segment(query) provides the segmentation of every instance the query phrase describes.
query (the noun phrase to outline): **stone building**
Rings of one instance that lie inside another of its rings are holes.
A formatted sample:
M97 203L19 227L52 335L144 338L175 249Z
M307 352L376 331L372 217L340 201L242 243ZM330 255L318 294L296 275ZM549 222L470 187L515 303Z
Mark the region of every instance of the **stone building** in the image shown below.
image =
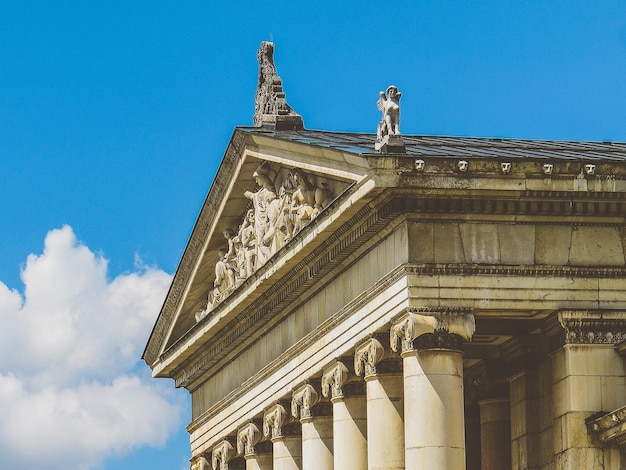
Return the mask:
M383 114L377 135L305 130L301 117L288 105L272 59L273 45L265 42L259 52L260 67L254 127L236 127L201 211L143 356L156 377L169 377L192 396L191 469L383 469L626 469L626 144L399 135L399 92L394 86L382 93L378 104Z

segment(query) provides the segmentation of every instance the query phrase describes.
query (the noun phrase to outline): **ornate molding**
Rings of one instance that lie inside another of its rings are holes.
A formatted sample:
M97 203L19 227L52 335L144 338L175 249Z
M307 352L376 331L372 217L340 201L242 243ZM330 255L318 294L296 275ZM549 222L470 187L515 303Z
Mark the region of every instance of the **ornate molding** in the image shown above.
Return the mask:
M291 403L291 413L293 418L298 419L298 417L302 420L311 418L311 408L319 402L319 397L313 386L309 384L305 384L304 386L293 392Z
M376 375L377 373L376 365L384 358L384 349L381 343L375 338L370 338L355 349L354 364L355 375L359 376L364 375L365 378Z
M626 310L561 310L546 320L544 331L550 340L552 347L557 348L566 344L608 344L617 345L626 339Z
M609 413L599 413L592 416L585 421L589 432L597 438L601 442L610 446L618 446L626 448L626 406L622 407Z
M283 426L289 423L289 417L284 407L279 402L266 411L263 418L263 435L267 438L275 439L283 437Z
M213 470L228 470L228 463L234 456L234 450L232 444L227 440L223 440L215 446L212 451L212 466Z
M261 433L258 427L254 423L250 422L238 430L237 435L237 454L242 454L245 456L255 455L255 445L261 440Z
M240 156L244 146L247 135L244 131L236 129L232 136L224 157L203 205L194 229L188 242L176 272L163 306L143 355L148 365L152 364L157 360L169 329L181 304L187 285L191 280L191 275L197 262L201 255L205 242L217 216L215 209L223 198L229 182L233 177L238 166Z
M456 312L440 312L423 309L423 313L409 312L393 323L390 329L390 344L393 351L405 353L414 350L414 341L420 337L420 348L447 348L452 347L457 349L462 342L446 336L455 336L462 340L471 341L475 330L475 320L473 315L460 310ZM431 334L428 338L423 336Z
M332 364L323 371L321 382L321 387L322 395L328 399L329 395L331 399L339 399L344 397L343 385L348 375L348 367L340 361L337 361Z

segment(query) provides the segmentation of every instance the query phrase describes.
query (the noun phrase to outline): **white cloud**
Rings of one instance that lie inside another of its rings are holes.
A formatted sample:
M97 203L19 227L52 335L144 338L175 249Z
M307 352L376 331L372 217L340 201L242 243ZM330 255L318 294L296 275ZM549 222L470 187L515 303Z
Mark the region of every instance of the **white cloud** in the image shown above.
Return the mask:
M138 359L171 280L168 274L155 268L138 266L134 272L122 274L112 279L107 279L107 261L77 241L70 226L48 232L43 253L29 256L22 274L25 294L9 289L0 281L0 426L0 468L75 469L93 468L108 456L125 452L143 445L162 445L170 434L181 424L181 401L171 392L171 384L161 384L152 380L138 364Z

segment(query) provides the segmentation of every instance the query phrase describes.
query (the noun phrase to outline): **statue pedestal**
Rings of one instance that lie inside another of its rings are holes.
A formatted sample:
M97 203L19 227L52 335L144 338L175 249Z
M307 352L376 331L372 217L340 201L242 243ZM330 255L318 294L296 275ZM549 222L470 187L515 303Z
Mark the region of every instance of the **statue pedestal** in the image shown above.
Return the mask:
M406 153L406 148L403 140L401 135L385 135L381 141L375 143L375 150L381 153Z

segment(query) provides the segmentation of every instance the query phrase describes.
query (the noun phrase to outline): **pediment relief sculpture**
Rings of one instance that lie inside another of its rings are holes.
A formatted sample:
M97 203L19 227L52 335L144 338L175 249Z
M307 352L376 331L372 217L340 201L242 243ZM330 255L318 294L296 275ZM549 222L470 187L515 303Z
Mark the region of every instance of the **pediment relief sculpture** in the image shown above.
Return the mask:
M298 168L281 168L277 171L264 162L259 165L253 175L256 185L254 190L244 191L243 196L249 200L248 208L241 218L241 222L237 228L228 227L222 232L226 244L217 251L218 259L215 265L215 277L208 295L206 307L195 315L198 322L231 294L247 279L324 210L339 192L347 186L306 172Z

